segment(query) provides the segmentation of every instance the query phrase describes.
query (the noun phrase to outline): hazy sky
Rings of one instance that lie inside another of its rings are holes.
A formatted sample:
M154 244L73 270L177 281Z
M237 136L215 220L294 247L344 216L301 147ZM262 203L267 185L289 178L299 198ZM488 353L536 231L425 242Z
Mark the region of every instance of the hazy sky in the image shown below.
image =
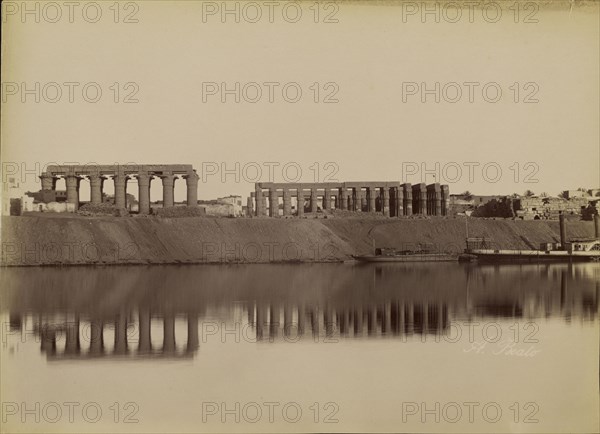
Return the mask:
M468 190L481 194L521 193L527 189L556 195L560 190L599 186L599 54L598 3L569 7L569 3L520 12L515 24L515 10L505 8L499 20L493 24L495 10L463 9L461 18L455 21L456 11L439 4L441 19L390 2L376 5L349 4L321 5L316 23L313 2L296 4L283 14L282 3L274 8L271 24L266 2L256 2L263 16L253 24L256 11L239 2L239 24L232 13L221 18L222 2L122 2L116 24L113 2L99 2L103 16L94 24L95 9L74 9L72 24L65 6L59 20L54 10L41 8L39 24L32 13L23 17L20 10L3 10L3 53L2 161L24 164L29 171L49 163L192 163L201 176L199 195L202 200L230 194L248 195L258 167L262 167L261 181L269 181L268 164L274 163L274 181L297 178L296 168L302 169L301 181L326 180L327 174L340 181L375 180L422 182L422 163L433 170L439 162L438 180L449 185L453 194ZM86 82L90 100L98 87L103 95L97 103L86 102L81 92ZM220 95L223 85L233 90L238 82L240 103L235 103L235 94ZM286 97L293 100L297 86L303 91L297 103L285 101L282 89L288 84ZM436 94L421 94L421 88L434 89L438 81L440 102L435 102ZM39 189L32 175L25 175L24 188ZM176 201L185 198L184 182L178 182ZM161 186L155 180L152 200L160 199ZM38 82L39 95L23 93L23 84L33 90ZM134 90L137 103L122 102ZM222 182L222 164L232 172ZM74 102L69 102L69 85L74 89ZM471 181L467 165L476 164ZM269 102L269 87L273 89L274 102ZM123 23L127 15L138 23ZM292 23L299 8L303 15ZM469 102L469 88L473 89L473 102ZM339 102L323 103L328 96ZM56 95L56 82L63 96ZM82 187L82 200L89 196ZM129 193L138 190L132 182ZM496 99L497 86L503 93ZM423 181L434 182L430 174ZM233 9L237 2L226 2Z

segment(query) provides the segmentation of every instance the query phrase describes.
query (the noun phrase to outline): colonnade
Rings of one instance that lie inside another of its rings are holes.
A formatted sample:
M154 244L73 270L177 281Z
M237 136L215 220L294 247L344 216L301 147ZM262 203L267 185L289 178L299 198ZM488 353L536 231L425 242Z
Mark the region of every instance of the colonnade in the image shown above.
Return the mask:
M437 183L428 185L392 182L346 182L342 183L256 183L254 192L250 194L247 205L250 215L276 217L281 215L302 217L305 212L316 213L319 209L326 211L335 209L349 211L378 213L388 217L410 216L414 214L443 216L447 214L449 206L449 186Z
M127 198L126 194L128 181L136 178L138 185L139 214L149 214L151 198L151 183L154 178L162 179L163 195L163 207L174 207L174 193L175 181L180 177L186 180L187 188L187 206L197 207L198 199L198 176L191 165L154 165L132 166L104 165L64 165L60 166L48 166L47 170L40 176L43 190L56 190L57 179L64 178L66 182L66 190L67 202L74 204L77 210L80 202L79 195L81 181L86 178L90 183L90 203L99 205L103 200L103 189L106 179L112 179L114 183L114 191L115 207L126 208L127 204Z

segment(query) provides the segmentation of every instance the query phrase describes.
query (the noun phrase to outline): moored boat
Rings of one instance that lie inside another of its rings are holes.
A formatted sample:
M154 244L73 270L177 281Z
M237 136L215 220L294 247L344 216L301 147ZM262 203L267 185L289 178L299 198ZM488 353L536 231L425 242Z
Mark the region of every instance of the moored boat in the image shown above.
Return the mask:
M378 263L385 262L442 262L457 261L458 257L456 254L440 252L436 252L425 250L398 250L390 248L377 248L374 255L353 255L353 258L362 262L374 262Z

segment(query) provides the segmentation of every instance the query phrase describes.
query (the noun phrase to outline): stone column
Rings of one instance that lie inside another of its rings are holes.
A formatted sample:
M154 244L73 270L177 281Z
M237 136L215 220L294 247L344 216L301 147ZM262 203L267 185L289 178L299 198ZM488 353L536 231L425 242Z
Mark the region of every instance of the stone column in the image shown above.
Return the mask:
M261 196L261 204L263 212L262 215L266 216L267 214L267 196L268 195L264 194L262 195Z
M312 213L316 213L318 209L318 192L316 188L312 188L311 191L311 211Z
M128 204L127 193L127 184L130 178L129 176L125 176L124 179L123 191L124 205L125 208L128 208L129 202Z
M125 192L126 184L126 176L122 174L118 174L113 176L114 184L114 192L115 206L121 208L125 208L126 204Z
M382 207L383 215L387 217L391 216L390 215L390 210L389 191L389 187L385 186L387 187L383 187L382 191L383 193Z
M360 189L360 195L361 199L360 206L361 211L366 210L368 210L367 191L368 190L364 190Z
M427 195L426 184L424 183L420 183L419 186L420 191L419 202L419 212L420 214L424 215L426 214L427 200Z
M198 182L199 176L195 172L184 176L185 181L186 179L187 193L187 207L198 207Z
M163 208L172 207L174 206L174 185L175 181L172 174L168 174L161 176L163 187Z
M348 208L348 197L346 188L340 188L339 194L340 198L341 208L343 210L347 210Z
M429 201L428 208L430 215L434 215L438 216L442 215L441 196L441 188L439 183L435 183L427 186L428 199Z
M442 185L440 194L441 196L441 215L445 215L444 216L448 215L449 207L449 201L450 197L449 190L449 186L447 185Z
M283 191L283 216L287 216L291 215L291 195L289 189L290 188L284 188Z
M91 190L91 198L90 200L92 204L102 204L102 195L103 177L97 174L91 174L89 178Z
M412 186L410 183L406 183L402 185L403 193L403 200L403 204L405 212L404 214L407 216L411 216L412 214Z
M404 198L403 191L402 187L397 187L395 188L396 194L396 217L399 217L404 215Z
M262 189L257 186L255 188L255 195L256 211L256 215L257 217L262 216L266 213L265 212L263 200Z
M302 188L298 188L297 191L297 213L298 217L300 217L304 216L304 193Z
M49 174L45 172L39 177L41 180L41 185L42 190L54 190L54 184L55 186L54 177L50 174Z
M253 202L252 196L250 194L247 199L247 204L246 209L247 207L247 211L246 215L250 217L250 216L254 215Z
M67 202L75 205L75 209L77 210L79 206L79 178L75 175L67 175L66 180L66 184Z
M145 173L141 173L137 175L138 185L138 213L145 215L150 213L150 176Z
M331 206L331 193L329 188L325 188L324 190L323 201L322 206L323 210L330 210Z
M375 187L369 187L369 212L376 212L376 206L377 188Z
M270 188L269 193L269 201L270 199L269 208L270 214L268 214L272 217L277 217L279 214L279 208L277 190L274 188Z

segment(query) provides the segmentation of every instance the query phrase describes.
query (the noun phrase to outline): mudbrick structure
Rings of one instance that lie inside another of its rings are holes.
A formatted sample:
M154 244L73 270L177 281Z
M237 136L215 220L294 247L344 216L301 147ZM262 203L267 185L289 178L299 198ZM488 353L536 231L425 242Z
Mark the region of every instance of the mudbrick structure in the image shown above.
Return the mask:
M387 217L409 216L414 214L425 215L443 216L447 215L449 206L449 186L436 183L428 185L424 183L412 185L408 183L401 184L397 182L345 182L341 183L256 183L254 192L249 195L247 206L249 213L256 216L267 216L275 217L280 215L280 198L282 198L282 216L290 216L295 215L302 217L306 209L313 213L320 209L326 211L337 209L349 211L379 213ZM295 212L293 212L293 202L295 202Z
M174 188L176 179L180 176L187 181L187 206L197 207L198 197L197 189L199 177L191 165L176 164L166 165L151 164L147 165L64 165L48 166L46 171L40 176L42 184L42 190L55 190L57 178L65 178L66 186L67 202L75 204L76 210L79 205L79 191L81 180L85 178L89 179L91 190L91 204L101 204L102 198L104 181L110 178L114 181L115 201L115 206L124 208L126 204L126 191L128 180L137 179L139 191L139 214L150 214L150 191L151 181L155 178L161 178L163 189L163 204L164 208L174 206Z

